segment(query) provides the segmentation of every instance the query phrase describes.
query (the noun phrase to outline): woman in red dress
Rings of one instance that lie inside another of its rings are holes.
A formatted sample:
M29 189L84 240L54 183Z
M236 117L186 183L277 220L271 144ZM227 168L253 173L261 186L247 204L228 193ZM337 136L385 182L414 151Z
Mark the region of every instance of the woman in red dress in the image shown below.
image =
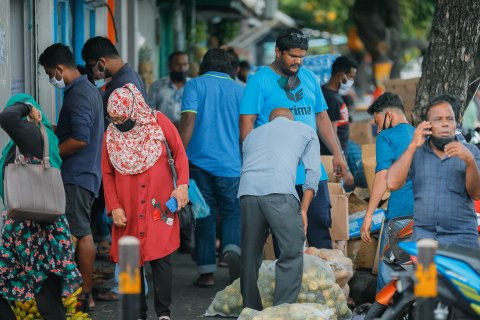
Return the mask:
M171 213L164 204L172 197L176 198L179 210L188 203L188 160L178 132L173 124L160 112L153 113L136 87L131 83L114 91L109 98L107 110L110 123L104 137L102 161L102 170L107 213L113 217L111 256L114 262L118 262L118 239L125 235L134 236L140 240L140 262L142 266L146 261L150 262L153 276L155 310L160 320L170 320L170 310L172 282L171 255L179 246L179 222L177 213ZM174 190L172 174L169 166L164 139L168 144L172 152L178 177L176 190ZM142 287L141 318L147 319L147 306L144 291L143 266L141 270Z

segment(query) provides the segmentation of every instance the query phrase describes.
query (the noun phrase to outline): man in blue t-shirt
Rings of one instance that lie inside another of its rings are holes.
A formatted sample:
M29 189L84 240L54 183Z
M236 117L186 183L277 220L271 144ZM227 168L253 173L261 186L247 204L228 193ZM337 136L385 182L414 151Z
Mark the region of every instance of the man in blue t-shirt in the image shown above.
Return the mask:
M335 172L340 176L346 172L346 166L330 120L326 111L327 107L319 84L314 74L300 65L308 49L308 39L299 29L290 28L282 31L276 41L275 60L271 65L260 70L249 79L240 108L240 134L242 141L253 129L268 122L269 115L272 110L279 107L285 107L291 110L296 121L301 121L314 129L333 155L333 164ZM307 214L308 218L307 238L309 245L319 248L331 248L332 244L328 229L331 225L330 206L326 171L321 167L322 176L319 183L317 195L312 202ZM304 165L300 164L296 177L297 191L302 198L302 190L301 186L305 180Z
M65 190L66 202L65 214L68 221L71 234L79 240L76 250L76 262L83 278L82 293L78 300L82 303L81 308L87 312L89 305L89 298L93 283L93 271L95 256L95 248L90 226L90 209L95 196L98 195L101 178L101 151L103 135L103 116L101 95L93 84L88 80L86 75L82 76L77 68L73 54L67 46L59 43L50 46L39 56L39 64L43 66L50 79L50 83L58 89L64 89L64 97L55 132L59 141L59 151L62 158L61 172Z
M400 158L412 140L415 128L409 124L405 116L403 103L398 95L390 92L384 92L368 109L368 113L374 116L374 119L379 131L379 134L376 141L376 168L372 191L365 217L361 230L361 236L363 241L367 243L371 242L370 232L373 214L387 189L387 174L388 170L393 163ZM408 179L403 187L398 190L391 193L384 223L385 226L391 218L413 215L413 205L414 203L412 185L412 181ZM390 281L391 275L391 270L383 261L379 261L377 291L384 287ZM385 245L387 244L388 236L387 228L384 228L380 242L380 253L382 253Z
M216 210L220 214L222 225L222 231L221 240L223 257L228 266L231 280L238 278L240 274L240 209L237 197L239 185L241 164L238 126L240 102L243 94L243 87L235 82L232 78L233 70L227 53L220 49L211 49L205 55L200 66L200 76L187 82L184 91L181 111L180 134L190 162L190 177L195 181L211 210L211 215L197 221L195 231L195 243L194 256L200 276L193 285L200 287L210 287L214 285L213 274L217 268L215 255L216 251Z

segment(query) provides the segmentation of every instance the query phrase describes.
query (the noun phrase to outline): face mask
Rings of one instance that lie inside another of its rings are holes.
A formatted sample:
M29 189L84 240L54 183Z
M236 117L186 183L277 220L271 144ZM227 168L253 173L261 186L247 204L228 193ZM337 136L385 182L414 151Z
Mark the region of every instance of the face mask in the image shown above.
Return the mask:
M177 72L179 71L170 71L170 78L172 81L179 82L185 82L185 81L187 77L187 73L183 71Z
M385 126L387 119L387 115L388 115L386 112L384 119L383 125L383 129L381 131L392 128L392 119L390 116L390 120L389 127L387 128L385 128Z
M55 75L49 80L51 84L59 89L61 89L65 88L65 83L63 77L63 73L62 76L61 80L57 80L55 77ZM56 71L55 72L56 74Z
M447 137L441 137L433 136L434 135L430 136L430 139L434 145L437 149L443 152L445 148L446 145L454 141L455 140L455 136Z
M346 95L348 91L353 86L354 82L354 80L348 79L347 80L344 84L343 81L340 85L339 92L340 95Z
M130 118L128 118L125 122L118 124L113 124L119 131L124 133L130 131L135 125L136 121L134 121Z
M93 81L95 82L95 86L99 89L100 89L105 85L106 81L105 79L100 79Z

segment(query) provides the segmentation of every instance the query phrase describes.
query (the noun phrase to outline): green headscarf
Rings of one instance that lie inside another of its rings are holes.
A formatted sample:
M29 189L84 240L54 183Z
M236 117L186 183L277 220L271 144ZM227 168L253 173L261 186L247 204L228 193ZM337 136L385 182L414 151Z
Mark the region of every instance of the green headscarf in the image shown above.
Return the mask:
M51 166L60 169L61 163L61 158L59 154L58 143L58 139L54 133L52 126L43 112L41 108L38 104L33 97L27 94L16 94L10 98L6 104L5 108L9 107L18 103L19 102L26 102L30 103L36 107L40 111L42 115L42 119L41 121L45 127L49 142L49 154ZM0 160L0 197L4 198L3 197L4 193L3 172L4 165L8 154L10 150L14 145L14 143L11 139L3 149Z

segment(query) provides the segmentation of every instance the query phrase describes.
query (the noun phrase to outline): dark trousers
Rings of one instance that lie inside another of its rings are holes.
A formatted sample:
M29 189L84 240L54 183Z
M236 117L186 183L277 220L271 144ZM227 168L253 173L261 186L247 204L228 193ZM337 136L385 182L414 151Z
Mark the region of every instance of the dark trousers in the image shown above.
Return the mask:
M262 304L257 283L259 271L262 261L263 247L270 229L275 236L281 252L275 265L275 289L273 305L279 305L283 303L295 303L301 287L303 264L303 244L305 239L299 201L293 195L281 194L272 194L265 196L242 196L240 200L241 214L241 247L242 251L241 260L241 289L244 307L262 310Z
M319 181L318 190L310 205L307 214L308 219L307 236L307 242L310 247L332 249L332 241L330 236L329 229L331 226L331 204L328 189L328 181ZM274 235L273 236L273 245L276 258L280 256L280 250ZM303 190L301 185L297 185L296 190L300 199L303 197Z
M37 303L37 307L39 312L45 320L65 320L66 318L65 309L62 302L61 295L61 279L57 276L50 273L46 280L43 282L42 287L39 293L34 296ZM0 314L2 320L17 320L7 300L5 300L0 294Z
M153 282L154 304L155 311L158 317L165 316L170 316L170 309L172 293L172 277L171 254L165 257L160 259L149 261L152 271ZM147 312L148 308L145 293L145 286L144 269L142 266L141 271L141 291L140 318L147 319Z

